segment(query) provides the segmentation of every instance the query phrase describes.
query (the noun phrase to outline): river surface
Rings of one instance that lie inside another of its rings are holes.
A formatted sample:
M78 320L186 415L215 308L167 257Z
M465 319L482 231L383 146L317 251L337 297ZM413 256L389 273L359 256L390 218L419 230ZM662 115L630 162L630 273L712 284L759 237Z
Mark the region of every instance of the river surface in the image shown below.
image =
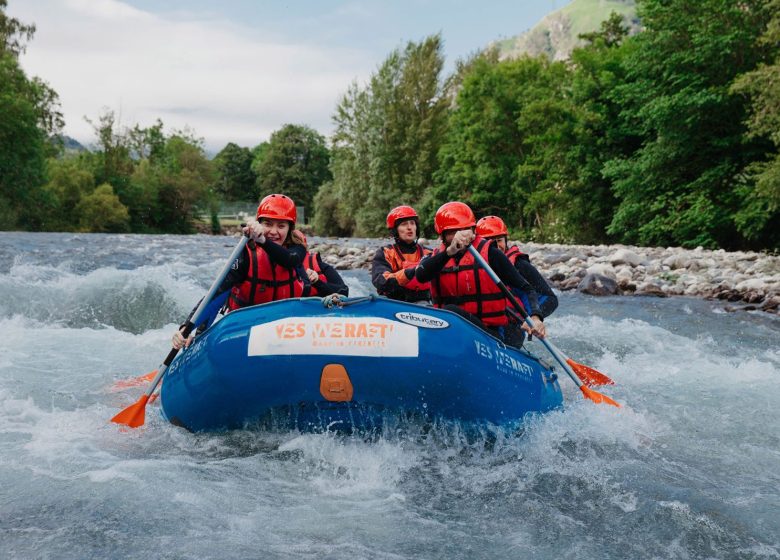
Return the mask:
M496 559L519 558L780 558L780 323L776 317L757 313L724 314L720 304L692 299L595 298L563 293L558 311L546 321L553 341L569 355L610 375L618 385L601 390L625 405L622 409L591 404L564 377L565 409L529 419L520 429L486 429L480 436L451 424L407 425L380 435L251 431L194 435L164 422L151 405L144 428L126 432L107 419L139 397L141 388L113 391L114 382L151 371L168 354L170 334L208 288L236 241L226 237L0 233L0 558L169 558ZM372 290L366 271L345 272L353 296Z

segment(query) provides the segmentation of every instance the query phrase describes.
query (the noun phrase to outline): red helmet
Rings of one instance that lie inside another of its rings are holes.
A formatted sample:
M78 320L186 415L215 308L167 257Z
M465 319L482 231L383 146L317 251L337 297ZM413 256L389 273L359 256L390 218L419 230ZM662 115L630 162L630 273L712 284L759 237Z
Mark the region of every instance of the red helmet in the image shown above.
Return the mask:
M476 233L483 237L491 237L504 236L508 235L506 226L503 220L497 216L492 215L481 218L476 225Z
M289 221L295 224L297 216L295 204L292 199L285 195L281 194L271 194L263 198L260 202L257 212L257 219L265 218L272 219Z
M445 230L462 229L475 226L476 220L475 216L469 206L461 202L447 202L438 209L435 215L434 223L436 232L440 234Z
M388 229L392 229L396 227L397 222L412 218L419 219L419 218L415 210L410 206L403 205L393 208L387 215L386 221Z

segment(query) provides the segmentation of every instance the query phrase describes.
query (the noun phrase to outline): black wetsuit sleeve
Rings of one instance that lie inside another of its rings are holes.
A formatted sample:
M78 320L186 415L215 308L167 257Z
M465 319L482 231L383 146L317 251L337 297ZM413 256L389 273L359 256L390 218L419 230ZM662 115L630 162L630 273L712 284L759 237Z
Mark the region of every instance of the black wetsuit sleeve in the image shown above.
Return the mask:
M294 244L287 247L282 246L266 239L265 243L259 245L268 255L272 263L277 264L285 268L294 269L302 265L305 259L306 250L303 246Z
M329 264L323 261L320 254L316 254L316 258L319 265L320 269L325 276L327 281L325 282L318 280L313 285L317 290L319 296L325 296L337 293L346 297L348 296L349 290L337 270Z
M526 293L531 309L526 311L531 315L535 315L542 317L539 307L537 293L532 286L518 271L512 264L503 252L496 245L491 245L488 254L488 261L490 266L495 272L505 285L516 288Z
M540 306L540 311L544 319L554 312L558 305L558 299L541 273L528 261L519 257L515 263L515 267L518 271L534 288L537 294L546 296L545 300Z
M423 258L420 262L416 269L415 274L416 277L419 282L430 282L439 274L450 257L447 255L446 251L442 251L442 252Z
M384 273L394 273L384 254L384 248L380 247L376 252L373 258L371 269L371 277L372 283L380 295L385 295L391 293L400 287L396 279L393 277L385 278Z

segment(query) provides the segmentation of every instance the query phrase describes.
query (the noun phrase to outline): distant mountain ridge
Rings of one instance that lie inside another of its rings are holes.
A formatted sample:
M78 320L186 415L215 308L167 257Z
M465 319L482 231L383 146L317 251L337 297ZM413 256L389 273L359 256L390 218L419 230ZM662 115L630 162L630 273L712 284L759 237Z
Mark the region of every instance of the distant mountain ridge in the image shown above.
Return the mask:
M89 150L83 145L75 139L69 136L65 135L60 136L65 153L76 153L85 151Z
M626 23L630 28L629 34L636 34L640 29L635 0L574 0L562 8L548 15L530 30L510 38L495 42L491 46L498 47L500 59L516 58L524 54L535 56L544 54L553 60L564 60L569 57L573 49L583 44L578 35L598 30L602 21L607 19L612 12L616 12L624 16Z

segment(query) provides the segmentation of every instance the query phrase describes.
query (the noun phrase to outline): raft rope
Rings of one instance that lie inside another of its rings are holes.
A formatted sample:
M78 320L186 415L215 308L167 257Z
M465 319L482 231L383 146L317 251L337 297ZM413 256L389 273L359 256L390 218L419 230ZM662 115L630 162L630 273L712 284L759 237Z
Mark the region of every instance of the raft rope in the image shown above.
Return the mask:
M375 300L376 296L372 295L354 298L345 298L338 294L332 294L322 298L321 300L323 307L330 309L337 307L341 308L356 304L362 303Z

